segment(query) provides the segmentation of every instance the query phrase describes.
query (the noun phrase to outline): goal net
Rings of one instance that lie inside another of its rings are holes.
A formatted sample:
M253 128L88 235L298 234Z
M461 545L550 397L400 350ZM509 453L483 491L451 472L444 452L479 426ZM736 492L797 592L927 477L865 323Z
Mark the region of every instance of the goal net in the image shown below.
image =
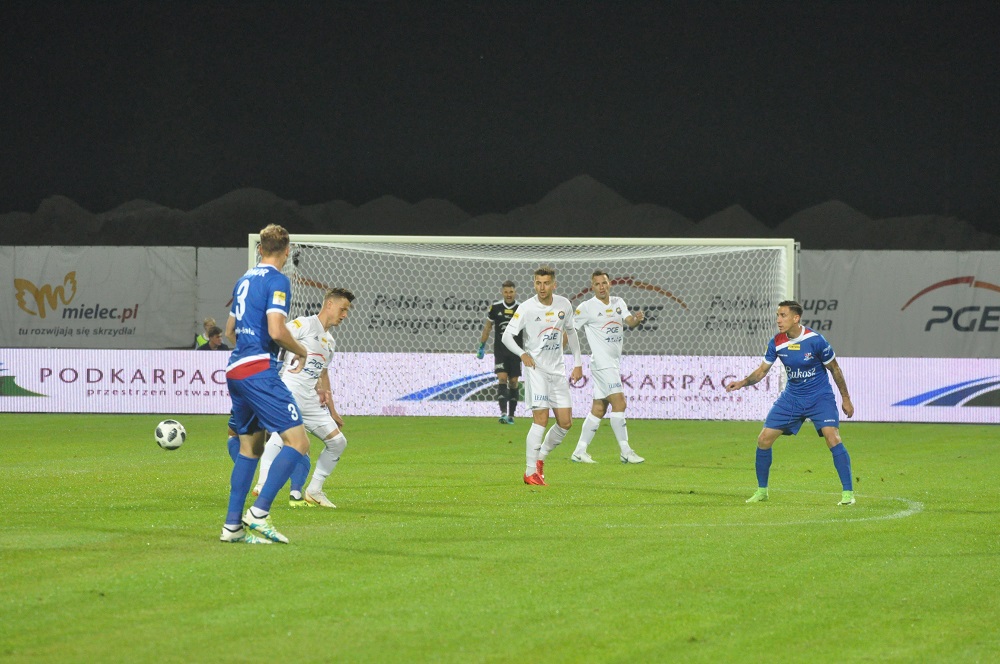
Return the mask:
M793 240L496 238L291 235L291 258L283 268L291 279L292 316L316 314L329 287L344 287L356 294L349 318L332 331L338 345L330 376L339 413L354 415L498 415L492 343L482 361L475 356L490 305L500 299L502 282L514 281L519 303L533 296L533 272L543 264L556 269L557 292L578 305L591 296L590 285L594 269L606 270L612 283L611 293L624 299L630 310L645 312L645 322L625 334L621 373L630 418L761 419L780 388L781 372L773 372L754 387L728 395L724 384L755 369L774 331L776 305L794 293L796 245ZM588 413L592 398L586 335L580 334L584 355L584 380L572 385L574 418ZM256 263L258 236L249 237L249 261Z

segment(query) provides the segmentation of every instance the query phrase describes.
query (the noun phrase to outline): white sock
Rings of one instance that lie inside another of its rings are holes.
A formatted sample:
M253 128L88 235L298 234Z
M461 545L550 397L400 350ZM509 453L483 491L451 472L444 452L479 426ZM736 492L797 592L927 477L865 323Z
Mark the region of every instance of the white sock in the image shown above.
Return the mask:
M526 437L526 475L533 475L536 471L536 463L542 443L542 439L546 429L541 425L534 423L533 422Z
M332 473L347 445L346 437L341 433L324 441L325 447L317 459L312 477L307 490L311 493L322 492L325 479Z
M593 412L588 414L581 426L581 433L574 454L581 454L586 453L588 448L600 426L602 420L593 415Z
M256 486L259 489L266 481L270 466L280 451L283 446L283 441L278 433L273 433L266 444L260 460L258 480Z
M628 440L628 432L624 412L612 412L610 416L610 423L623 455L631 451Z
M544 461L552 450L562 442L568 432L568 429L563 429L558 424L554 424L548 431L545 436L539 453L538 458Z

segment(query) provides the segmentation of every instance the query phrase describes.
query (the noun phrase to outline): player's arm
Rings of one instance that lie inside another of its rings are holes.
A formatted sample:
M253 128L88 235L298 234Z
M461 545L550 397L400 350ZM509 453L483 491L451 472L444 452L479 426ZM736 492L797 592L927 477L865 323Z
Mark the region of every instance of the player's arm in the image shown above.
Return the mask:
M631 314L624 319L625 324L631 329L633 329L643 322L645 318L644 312L640 309L633 314Z
M229 341L231 347L235 348L236 342L236 335L235 331L236 327L236 319L234 314L231 313L227 319L224 335L227 341Z
M339 428L343 428L344 424L342 418L336 410L332 394L328 369L325 368L317 382L316 389L321 405L325 405L328 409L332 418Z
M485 323L481 336L479 345L477 351L477 358L482 359L485 354L485 347L493 326L493 321L488 319Z
M726 385L726 391L729 392L744 388L760 382L769 371L773 363L766 362L762 362L760 366L750 374L742 380L732 382Z
M521 317L515 314L504 330L501 338L502 342L511 352L520 357L525 367L532 369L535 365L533 358L517 343L515 337L521 330Z
M279 346L292 353L296 356L291 364L285 370L290 373L299 373L305 365L308 352L293 336L286 325L286 318L284 314L272 311L267 314L268 333L274 342Z
M843 373L835 359L831 359L825 366L837 386L842 398L842 410L849 418L853 416L854 412L854 408Z
M579 381L582 377L582 360L581 347L578 333L575 327L571 325L565 331L565 335L570 349L573 355L574 363L570 378L574 382Z

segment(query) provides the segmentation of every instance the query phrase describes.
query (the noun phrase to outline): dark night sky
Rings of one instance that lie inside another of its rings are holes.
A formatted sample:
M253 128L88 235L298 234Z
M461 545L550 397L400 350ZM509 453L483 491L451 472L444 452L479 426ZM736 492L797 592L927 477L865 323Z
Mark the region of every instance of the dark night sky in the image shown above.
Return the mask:
M1000 46L1000 2L418 2L391 0L382 2L3 3L0 51L0 212L34 210L46 195L64 194L97 213L138 197L186 210L240 187L258 187L306 204L341 199L357 205L387 193L414 202L430 197L449 199L472 214L503 212L534 201L575 175L588 174L634 202L662 204L696 220L737 202L771 226L802 208L836 198L873 217L934 213L957 216L1000 234Z

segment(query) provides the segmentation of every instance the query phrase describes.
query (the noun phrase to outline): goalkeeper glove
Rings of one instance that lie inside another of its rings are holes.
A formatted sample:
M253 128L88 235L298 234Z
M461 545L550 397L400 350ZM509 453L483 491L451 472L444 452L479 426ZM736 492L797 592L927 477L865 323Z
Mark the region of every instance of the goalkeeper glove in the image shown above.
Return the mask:
M485 346L486 346L485 342L481 342L479 345L478 350L476 355L478 360L479 359L483 359L485 354Z

